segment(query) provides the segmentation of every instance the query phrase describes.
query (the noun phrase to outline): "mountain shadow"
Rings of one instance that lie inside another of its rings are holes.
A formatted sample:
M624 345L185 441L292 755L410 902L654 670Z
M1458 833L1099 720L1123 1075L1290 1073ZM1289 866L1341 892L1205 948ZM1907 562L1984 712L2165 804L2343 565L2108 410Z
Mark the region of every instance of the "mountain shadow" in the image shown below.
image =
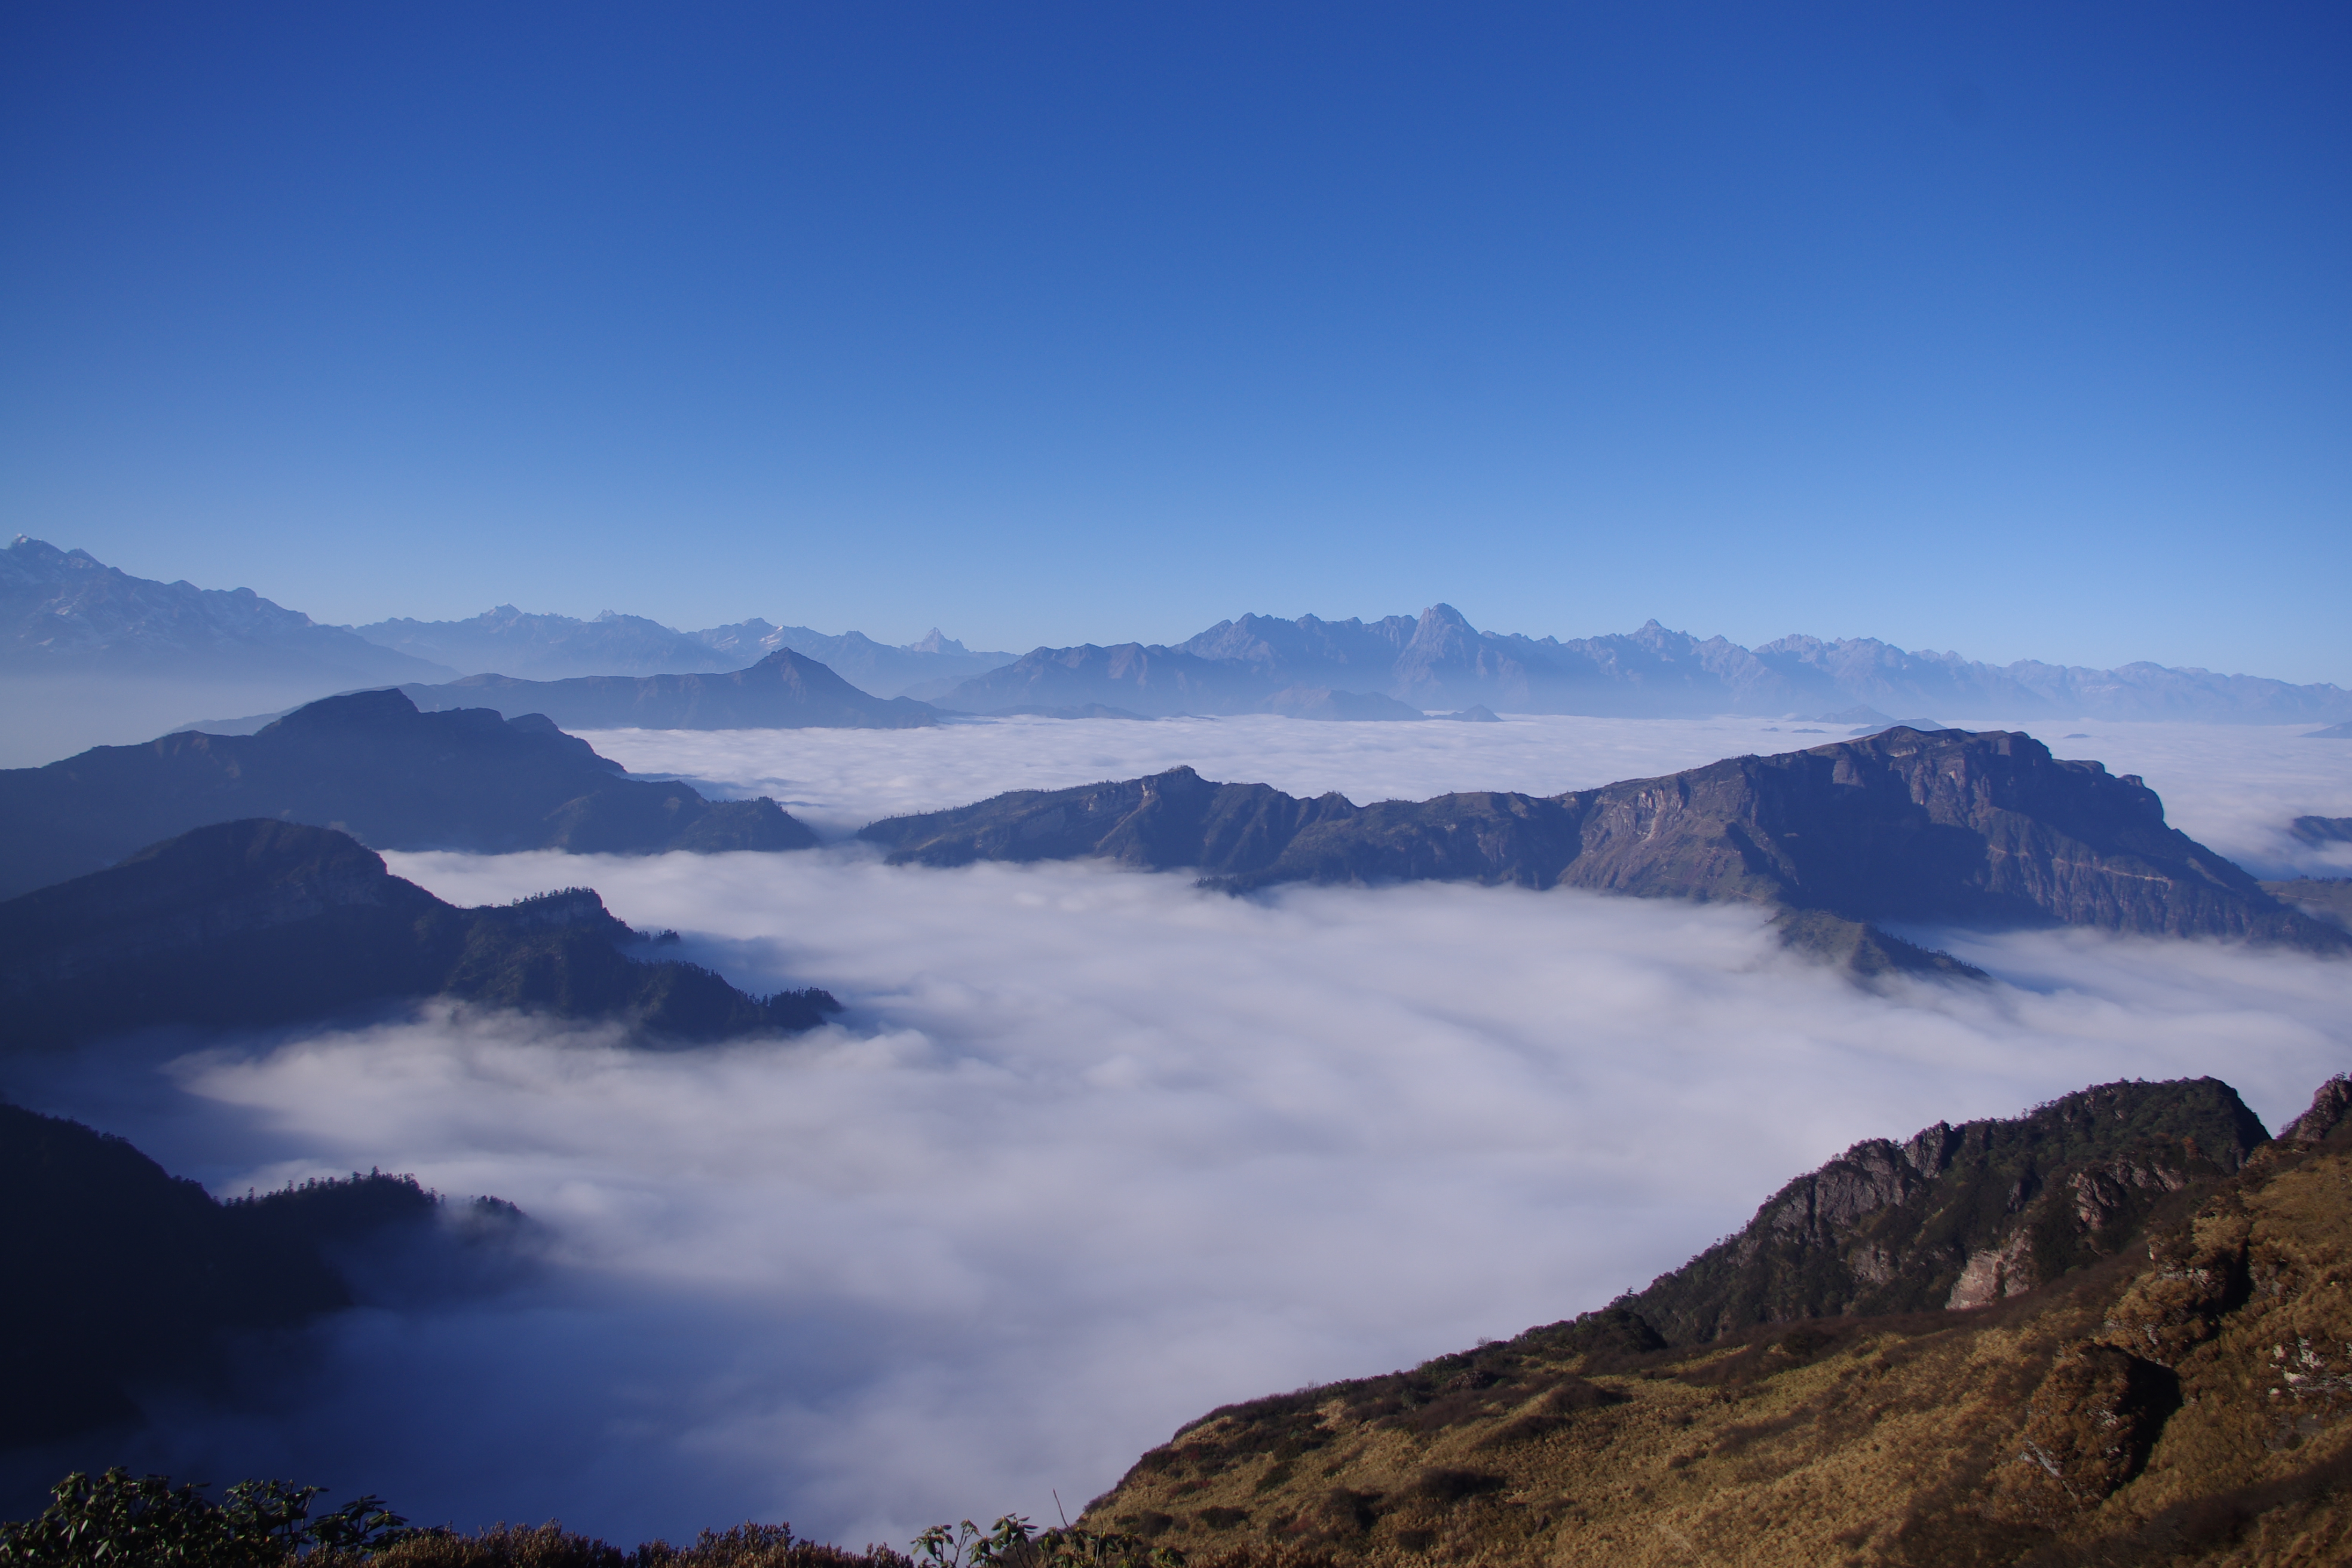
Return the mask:
M2032 1563L2064 1568L2345 1561L2352 1549L2352 1086L2337 1078L2273 1142L2227 1086L2212 1080L2100 1085L2014 1119L1933 1126L1906 1141L1871 1140L1780 1192L1747 1228L1635 1297L1402 1371L1313 1386L1214 1409L1143 1456L1079 1521L1220 1563L1437 1561L1529 1568L1673 1562L1747 1565Z
M510 1205L482 1198L454 1212L411 1178L375 1174L311 1182L265 1195L221 1204L194 1182L174 1178L129 1143L72 1121L0 1103L0 1253L9 1260L0 1285L0 1448L42 1442L140 1418L139 1391L160 1383L220 1386L235 1381L228 1336L286 1329L353 1304L352 1289L332 1258L345 1248L391 1251L452 1220L452 1243L494 1242L521 1218Z
M790 648L780 648L748 668L729 672L581 677L556 680L528 680L498 674L475 675L447 685L412 685L400 688L424 710L486 707L510 717L538 712L566 730L621 729L916 728L938 723L937 710L909 698L875 698L846 682L827 667Z
M817 842L809 829L769 800L708 802L687 784L629 780L615 763L537 714L508 720L482 708L424 714L401 692L383 689L310 703L248 737L179 732L138 746L100 747L41 768L0 771L0 897L108 867L141 847L208 823L259 816L338 827L380 850L458 849L489 854L545 847L596 854L804 848Z
M815 1026L839 1005L819 989L751 997L698 965L633 960L618 949L637 939L588 889L563 889L500 907L457 908L389 872L379 856L336 830L264 820L208 826L150 847L111 868L0 903L0 1006L6 1008L8 1049L59 1048L121 1031L153 1026L262 1026L324 1017L362 1005L436 995L568 1017L624 1022L648 1043L694 1042Z
M2070 924L2139 933L2249 938L2341 952L2346 935L2277 900L2237 866L2164 824L2161 802L2137 776L2111 777L2098 763L2059 761L2030 735L1898 730L1771 757L1737 757L1678 773L1549 797L1482 792L1358 806L1335 793L1305 802L1262 784L1213 784L1186 767L1139 779L1055 791L1013 792L968 807L877 821L858 836L886 847L893 863L933 864L1098 857L1145 868L1198 868L1207 885L1238 892L1300 880L1319 884L1449 879L1764 903L1842 921L1914 921L1987 925ZM1833 950L1850 935L1813 919L1783 921L1797 946ZM1877 956L1908 967L1918 951L1880 936Z

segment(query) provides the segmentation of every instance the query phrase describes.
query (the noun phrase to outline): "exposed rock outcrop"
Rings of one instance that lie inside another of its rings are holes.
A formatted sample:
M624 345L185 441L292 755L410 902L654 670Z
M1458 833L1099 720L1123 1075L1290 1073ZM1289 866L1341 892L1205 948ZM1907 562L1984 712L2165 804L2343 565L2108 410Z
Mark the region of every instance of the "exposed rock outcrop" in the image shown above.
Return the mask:
M2238 1170L2268 1135L2227 1084L2206 1079L2168 1083L2116 1083L2078 1092L2013 1120L1931 1125L1904 1142L1867 1140L1775 1194L1741 1232L1617 1304L1651 1322L1670 1343L1698 1343L1763 1324L1816 1318L1980 1306L2017 1295L2112 1252L2164 1195Z

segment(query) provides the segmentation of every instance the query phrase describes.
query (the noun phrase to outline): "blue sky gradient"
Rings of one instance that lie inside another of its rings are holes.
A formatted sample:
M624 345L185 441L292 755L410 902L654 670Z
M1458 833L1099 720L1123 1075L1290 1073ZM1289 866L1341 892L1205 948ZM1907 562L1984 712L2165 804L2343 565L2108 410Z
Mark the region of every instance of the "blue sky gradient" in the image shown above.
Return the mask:
M0 16L0 485L5 524L148 575L253 588L325 620L614 607L693 627L754 615L905 641L938 623L978 647L1181 637L1242 611L1378 616L1449 599L1483 626L1567 636L1664 622L1753 643L1792 630L2102 665L2139 658L2352 685L2352 14L2340 6L502 5L47 5Z

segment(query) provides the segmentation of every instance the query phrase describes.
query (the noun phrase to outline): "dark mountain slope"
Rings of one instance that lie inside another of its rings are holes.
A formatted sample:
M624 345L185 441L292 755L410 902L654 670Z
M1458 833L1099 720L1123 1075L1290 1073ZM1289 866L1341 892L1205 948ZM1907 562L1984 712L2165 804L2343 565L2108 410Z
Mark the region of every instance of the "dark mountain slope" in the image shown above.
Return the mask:
M402 687L421 709L488 708L509 716L540 712L564 729L908 728L936 724L934 709L905 698L875 698L843 680L825 666L787 648L771 654L750 668L720 673L583 677L553 681L525 680L501 675L476 675L448 685Z
M384 1245L388 1234L430 1226L442 1205L410 1178L373 1175L315 1183L224 1205L194 1183L172 1177L125 1141L3 1103L0 1107L0 1448L50 1439L139 1415L134 1390L155 1380L215 1380L226 1372L221 1338L228 1332L284 1328L353 1303L345 1281L326 1258L327 1249ZM488 1214L514 1213L488 1199Z
M860 832L904 864L1099 856L1153 869L1193 866L1233 891L1281 884L1459 879L1541 888L1561 885L1643 896L1745 900L1864 921L1885 919L2077 924L2138 932L2262 938L2337 951L2344 935L2280 903L2237 867L2163 824L2161 802L2135 777L2112 778L2095 763L2059 762L2028 735L1899 730L1780 756L1734 758L1681 773L1549 797L1485 792L1359 807L1336 795L1304 803L1265 786L1212 784L1186 768L1139 780L1052 792L1017 792L960 809L878 821Z
M363 1004L437 994L575 1017L621 1019L656 1037L700 1041L761 1030L811 1027L837 1005L821 990L751 998L693 964L632 961L617 949L635 936L586 889L548 894L500 908L459 909L389 873L380 857L338 831L249 819L200 828L144 850L115 867L0 903L0 1002L8 1049L56 1047L149 1025L267 1026L320 1017Z
M100 868L142 847L204 824L259 816L339 827L377 848L500 852L533 848L613 853L799 848L814 844L814 835L770 801L709 803L684 784L634 781L581 741L532 714L509 721L484 709L424 714L397 691L372 691L314 702L247 737L179 732L140 746L100 747L42 768L0 771L0 897Z
M1124 1530L1219 1564L1442 1562L1551 1566L1691 1563L1791 1568L1833 1563L2212 1568L2346 1561L2352 1546L2352 1164L2351 1091L2335 1079L2275 1143L2265 1143L2230 1089L2213 1082L2105 1085L2011 1121L1933 1128L1903 1144L1874 1141L1782 1191L1738 1242L1785 1264L1770 1286L1803 1285L1820 1256L1835 1255L1849 1284L1783 1293L1788 1319L1675 1345L1624 1303L1402 1370L1227 1405L1183 1426L1086 1510L1083 1525ZM1972 1310L1881 1310L1934 1295L1925 1240L1937 1226L1966 1246L2023 1234L2060 1241L2065 1272ZM1756 1298L1709 1285L1694 1321L1707 1322ZM1704 1258L1660 1284L1692 1279ZM1835 1300L1847 1315L1808 1315Z

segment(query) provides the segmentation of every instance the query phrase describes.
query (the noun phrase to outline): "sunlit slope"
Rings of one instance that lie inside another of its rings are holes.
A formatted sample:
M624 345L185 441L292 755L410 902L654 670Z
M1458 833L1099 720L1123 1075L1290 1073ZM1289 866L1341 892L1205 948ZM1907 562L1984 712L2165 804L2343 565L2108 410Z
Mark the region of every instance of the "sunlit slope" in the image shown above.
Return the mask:
M2269 1563L2343 1562L2352 1552L2352 1150L2339 1080L2305 1121L2233 1174L2180 1186L2107 1256L2032 1291L1976 1309L1777 1323L1696 1346L1663 1347L1648 1323L1622 1308L1434 1361L1409 1373L1307 1390L1218 1411L1146 1456L1087 1517L1205 1555L1306 1552L1348 1560L1580 1563Z

